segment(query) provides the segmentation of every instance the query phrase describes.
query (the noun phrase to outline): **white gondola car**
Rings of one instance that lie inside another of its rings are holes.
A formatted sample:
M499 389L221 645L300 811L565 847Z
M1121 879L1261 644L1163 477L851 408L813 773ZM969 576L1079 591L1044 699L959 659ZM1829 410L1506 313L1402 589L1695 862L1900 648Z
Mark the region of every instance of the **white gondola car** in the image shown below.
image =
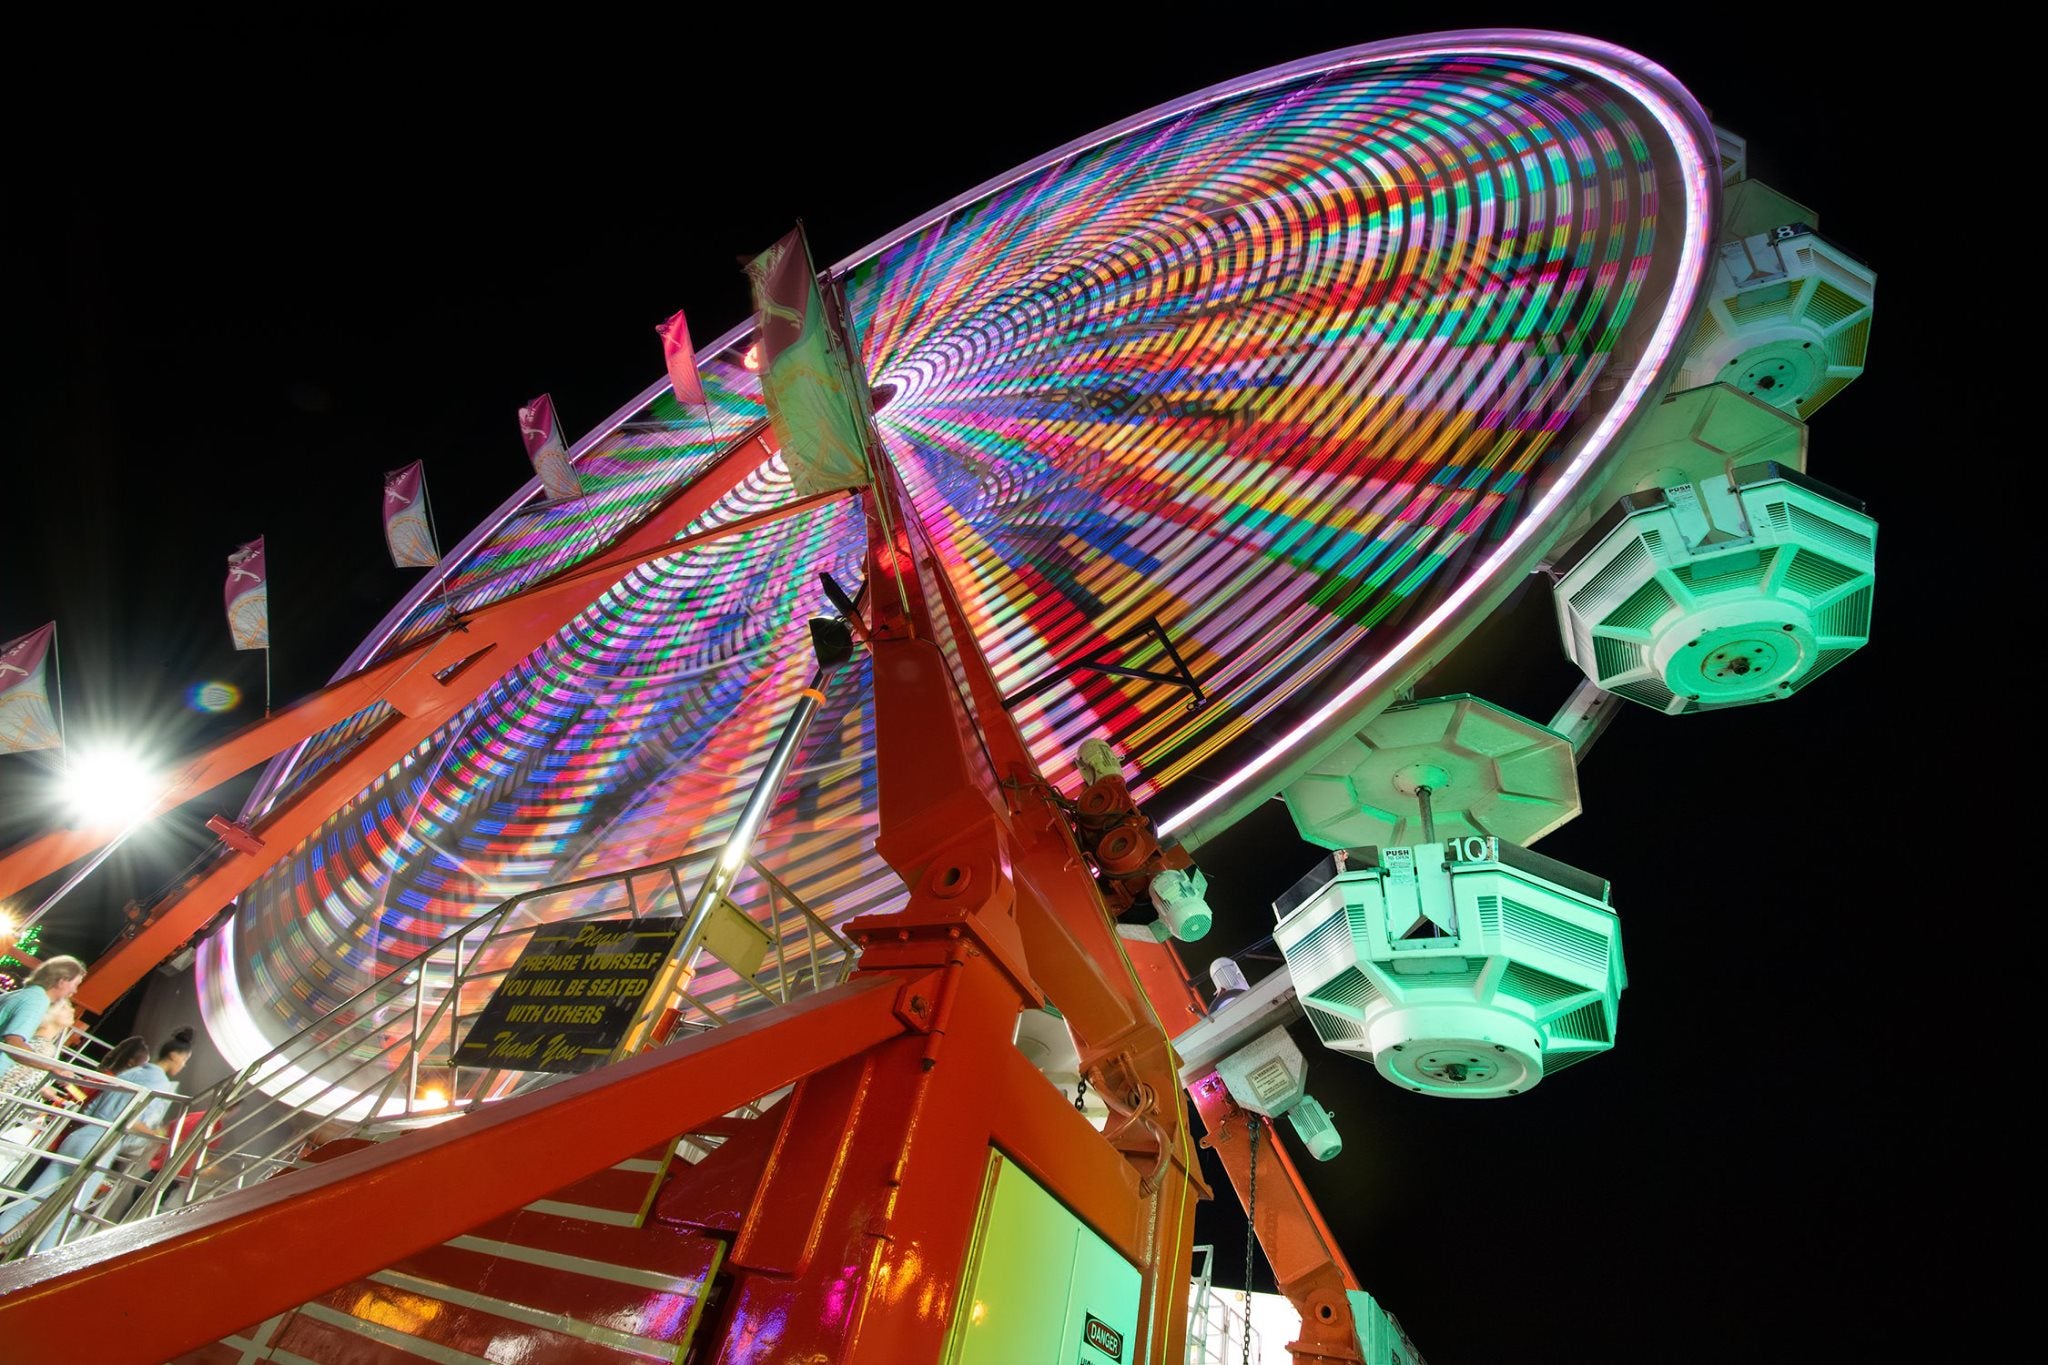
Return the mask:
M1558 560L1556 598L1565 650L1597 686L1673 715L1788 697L1868 641L1877 525L1852 499L1771 461L1689 483L1626 495Z
M1490 837L1472 836L1410 847L1338 851L1274 905L1281 917L1275 933L1303 1007L1326 1047L1369 1056L1383 1077L1411 1091L1446 1097L1489 1098L1522 1093L1563 1067L1613 1047L1624 974L1618 919L1607 903L1607 882L1549 858Z

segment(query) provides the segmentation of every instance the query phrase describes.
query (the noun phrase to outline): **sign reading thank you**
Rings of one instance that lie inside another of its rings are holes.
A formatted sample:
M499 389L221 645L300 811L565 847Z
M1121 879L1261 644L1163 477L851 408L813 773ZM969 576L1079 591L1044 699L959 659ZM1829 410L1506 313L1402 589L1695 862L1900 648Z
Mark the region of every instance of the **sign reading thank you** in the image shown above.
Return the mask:
M600 1064L619 1043L683 930L681 919L587 921L538 927L513 967L469 1029L453 1060L460 1066L563 1072L580 1071Z

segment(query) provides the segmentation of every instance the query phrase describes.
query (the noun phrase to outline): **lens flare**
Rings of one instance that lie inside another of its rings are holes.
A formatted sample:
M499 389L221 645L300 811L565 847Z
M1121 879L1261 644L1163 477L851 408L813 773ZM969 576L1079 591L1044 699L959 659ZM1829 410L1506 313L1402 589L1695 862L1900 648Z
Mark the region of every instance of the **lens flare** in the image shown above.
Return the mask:
M193 710L208 714L221 714L235 709L241 702L241 689L232 683L220 681L209 681L193 685L187 696L188 704Z

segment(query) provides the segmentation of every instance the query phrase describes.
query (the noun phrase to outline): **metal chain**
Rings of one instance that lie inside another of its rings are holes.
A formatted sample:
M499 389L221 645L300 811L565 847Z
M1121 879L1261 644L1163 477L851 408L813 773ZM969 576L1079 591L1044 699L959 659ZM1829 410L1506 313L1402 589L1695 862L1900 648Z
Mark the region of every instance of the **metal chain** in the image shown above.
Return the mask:
M1085 1096L1087 1088L1087 1077L1083 1076L1078 1079L1074 1102L1074 1106L1077 1111L1085 1113Z
M1247 1219L1243 1307L1242 1360L1244 1365L1250 1365L1251 1356L1252 1290L1256 1244L1256 1185L1259 1139L1262 1126L1257 1115L1247 1112L1246 1116L1249 1133L1250 1162L1246 1201Z

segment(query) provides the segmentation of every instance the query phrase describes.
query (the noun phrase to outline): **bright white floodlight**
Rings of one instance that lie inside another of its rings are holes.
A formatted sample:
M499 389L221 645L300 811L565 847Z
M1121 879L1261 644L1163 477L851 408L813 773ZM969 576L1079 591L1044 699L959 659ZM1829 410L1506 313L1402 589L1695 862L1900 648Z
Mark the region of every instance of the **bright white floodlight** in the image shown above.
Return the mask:
M133 751L116 747L82 751L70 757L62 781L62 798L80 820L94 826L131 825L149 813L161 791L161 781Z

